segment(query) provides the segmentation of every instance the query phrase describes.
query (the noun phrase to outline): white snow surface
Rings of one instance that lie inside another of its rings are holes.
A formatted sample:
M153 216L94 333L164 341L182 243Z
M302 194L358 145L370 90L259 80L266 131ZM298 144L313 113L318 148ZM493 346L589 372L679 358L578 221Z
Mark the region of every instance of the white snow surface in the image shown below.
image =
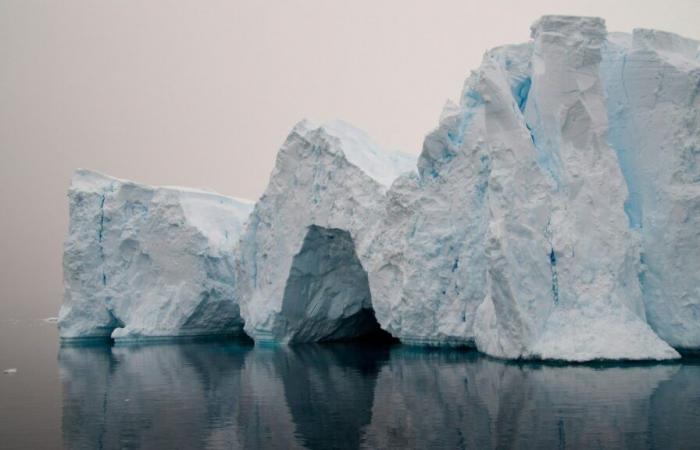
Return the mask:
M365 132L341 120L335 120L322 125L322 129L329 135L339 140L338 144L347 160L352 164L361 169L368 175L383 186L388 187L401 174L415 170L416 162L416 157L396 151L383 150L377 146Z
M70 206L69 234L64 246L64 302L59 315L59 330L62 338L110 337L120 340L161 337L229 334L240 332L242 323L234 293L233 259L243 225L253 205L221 195L197 190L171 187L152 187L110 177L92 171L79 169L75 172L69 192Z

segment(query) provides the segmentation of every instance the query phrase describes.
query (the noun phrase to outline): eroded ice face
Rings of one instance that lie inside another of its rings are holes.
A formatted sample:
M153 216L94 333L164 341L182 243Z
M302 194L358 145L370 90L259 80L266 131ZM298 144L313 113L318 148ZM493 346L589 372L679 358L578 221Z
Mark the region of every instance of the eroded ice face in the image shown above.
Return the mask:
M94 172L80 170L75 173L69 195L71 217L69 235L65 243L64 259L65 299L60 315L59 326L62 338L111 337L120 340L162 337L241 333L242 322L234 295L234 253L244 222L252 208L252 203L191 189L177 188L157 188L104 176Z

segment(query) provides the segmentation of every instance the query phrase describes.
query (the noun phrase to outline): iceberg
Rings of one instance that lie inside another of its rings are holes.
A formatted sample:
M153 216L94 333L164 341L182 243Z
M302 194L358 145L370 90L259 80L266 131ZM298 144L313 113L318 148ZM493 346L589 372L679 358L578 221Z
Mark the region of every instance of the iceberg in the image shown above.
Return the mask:
M409 345L469 346L497 358L578 361L605 360L666 360L680 357L678 350L700 350L700 43L668 32L639 29L628 33L608 33L602 18L546 15L532 25L530 42L493 48L466 81L458 102L447 101L436 129L428 134L418 157L381 149L363 132L340 120L317 126L305 120L295 126L280 149L265 192L256 204L191 190L142 186L78 170L71 189L71 225L64 256L66 295L59 322L62 337L109 336L117 339L244 332L257 341L287 344L345 339L385 332Z
M376 146L348 126L314 128L305 122L297 126L281 149L268 189L255 209L242 240L238 288L247 333L259 341L294 342L333 339L364 333L370 324L356 317L371 312L380 327L406 343L424 345L467 345L501 358L534 358L577 361L601 359L677 359L678 353L659 336L642 282L646 268L643 236L629 223L629 183L609 121L608 69L611 45L602 19L547 15L534 24L530 43L500 47L487 53L480 68L468 78L459 103L447 102L437 129L428 135L414 171L377 151ZM318 244L320 234L351 250L345 256L335 255L332 246Z
M251 202L193 189L147 186L110 177L89 170L76 170L69 192L70 208L69 234L64 246L64 302L59 315L58 325L61 338L111 338L122 341L131 339L228 334L240 333L243 324L234 295L235 278L233 259L243 225L253 206Z

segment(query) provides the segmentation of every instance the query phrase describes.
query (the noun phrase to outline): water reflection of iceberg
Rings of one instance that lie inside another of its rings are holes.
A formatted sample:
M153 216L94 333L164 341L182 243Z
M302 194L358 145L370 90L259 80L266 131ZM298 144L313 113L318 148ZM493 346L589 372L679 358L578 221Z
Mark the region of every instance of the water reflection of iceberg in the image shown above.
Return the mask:
M392 352L390 363L383 367L376 384L372 424L366 432L367 448L400 448L406 446L421 448L647 448L653 437L653 398L660 383L673 384L673 379L685 370L694 370L699 374L698 368L674 365L601 367L581 366L560 366L506 363L472 354L457 355L453 352L414 350L404 347ZM692 390L700 392L700 379ZM684 430L679 423L675 431ZM692 422L684 425L693 429Z
M130 347L63 347L59 355L63 387L63 435L65 448L494 448L510 447L571 448L672 446L679 449L700 442L700 432L695 429L700 414L700 365L662 365L606 367L515 364L488 359L472 352L348 344L313 345L294 347L253 347L248 344L231 342Z
M205 448L212 430L227 425L227 421L237 413L238 402L231 401L239 391L244 358L250 347L239 345L210 344L159 345L136 347L62 347L58 355L63 387L63 435L65 448L157 448L165 446L172 448Z
M309 345L295 348L275 347L252 347L235 343L198 344L103 347L62 347L59 354L63 388L63 426L64 448L326 448L330 439L339 441L343 447L358 448L363 427L370 423L375 380L381 363L388 357L388 347L338 344L331 346Z

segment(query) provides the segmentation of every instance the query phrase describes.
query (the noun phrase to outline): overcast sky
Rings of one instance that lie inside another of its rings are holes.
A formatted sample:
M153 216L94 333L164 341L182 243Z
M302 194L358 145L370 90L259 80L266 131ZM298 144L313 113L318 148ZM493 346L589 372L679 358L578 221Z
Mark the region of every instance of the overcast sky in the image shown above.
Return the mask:
M200 187L255 200L264 190L278 148L295 122L305 117L318 123L339 117L367 131L381 146L419 153L424 135L435 126L446 98L456 98L470 70L477 67L484 51L497 45L527 41L530 24L542 14L598 15L606 19L609 30L628 31L635 27L659 28L700 39L700 0L476 1L380 1L287 0L283 1L196 1L0 0L0 299L0 319L55 316L62 299L61 262L62 241L67 229L67 190L72 171L79 166L146 183Z

